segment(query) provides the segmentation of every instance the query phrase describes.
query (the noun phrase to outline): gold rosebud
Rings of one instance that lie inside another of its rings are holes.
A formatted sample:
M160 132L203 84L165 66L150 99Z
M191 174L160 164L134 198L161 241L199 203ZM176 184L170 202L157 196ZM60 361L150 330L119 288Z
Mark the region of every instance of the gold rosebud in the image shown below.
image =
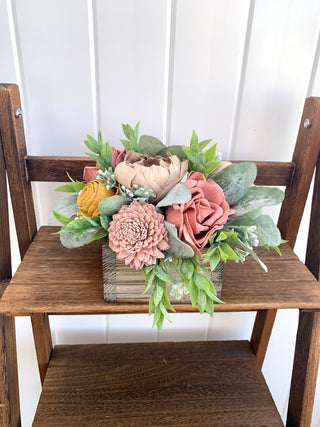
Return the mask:
M127 188L131 188L135 184L139 187L145 187L152 190L156 197L149 200L154 203L159 201L180 181L188 171L188 164L187 160L180 161L180 159L175 155L168 153L168 157L164 158L160 156L152 157L148 155L137 153L133 151L129 151L126 155L123 162L117 165L115 169L115 177L118 182Z
M107 197L110 197L116 194L116 190L114 188L110 189L107 189L106 185L102 185L105 181L98 180L94 180L87 183L83 188L77 199L77 203L81 212L87 216L92 217L100 215L98 208L100 201Z

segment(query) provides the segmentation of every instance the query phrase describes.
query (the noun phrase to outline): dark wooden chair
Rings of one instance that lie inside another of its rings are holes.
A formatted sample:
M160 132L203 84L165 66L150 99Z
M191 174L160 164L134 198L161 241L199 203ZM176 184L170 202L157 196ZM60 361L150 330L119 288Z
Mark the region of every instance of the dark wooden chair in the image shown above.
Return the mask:
M62 247L52 227L42 227L37 230L31 187L31 181L66 181L66 169L76 179L81 179L83 166L92 164L91 160L78 157L42 157L26 155L23 120L19 115L20 102L18 86L2 84L0 88L0 188L1 192L0 215L1 220L0 259L1 288L0 317L0 426L16 426L20 424L14 321L14 316L31 315L36 350L43 389L34 422L34 426L91 425L255 425L283 425L261 371L277 309L296 308L300 311L287 421L288 426L309 426L311 420L320 349L320 298L319 275L320 231L319 223L320 211L319 193L320 189L320 98L310 98L306 100L292 162L256 162L258 169L256 184L286 186L286 195L280 213L278 225L287 244L283 245L281 258L271 252L263 256L269 267L269 274L262 275L253 262L249 260L243 265L227 264L222 297L228 304L216 306L216 312L257 311L251 341L80 345L52 347L49 323L49 314L81 314L136 313L147 312L146 303L105 303L103 299L101 256L101 242L92 242L90 250L81 248L71 251ZM293 250L314 170L316 170L306 264L300 263ZM22 263L11 281L9 230L5 168L7 173ZM176 304L176 312L191 312L195 310L188 304Z

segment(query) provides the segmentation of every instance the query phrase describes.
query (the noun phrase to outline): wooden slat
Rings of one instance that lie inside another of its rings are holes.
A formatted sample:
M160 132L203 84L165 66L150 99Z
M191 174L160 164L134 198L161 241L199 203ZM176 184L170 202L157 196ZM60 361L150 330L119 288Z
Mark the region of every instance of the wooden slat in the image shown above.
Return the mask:
M14 318L7 317L0 314L0 425L4 427L20 427L20 421L19 392L18 385L17 361L16 348L15 325Z
M289 401L287 420L287 427L309 427L311 423L315 391L316 386L320 352L320 312L303 312L301 311L299 315L299 322L295 352Z
M47 314L32 314L31 319L35 344L36 351L39 370L41 381L43 385L52 351L52 342L50 330L49 319Z
M36 221L33 203L31 185L26 178L25 161L26 151L23 122L22 118L15 117L15 113L16 109L21 108L21 104L18 87L17 85L2 85L0 87L0 129L2 144L9 183L10 191L15 222L21 258L23 257L33 238L37 230Z
M105 303L103 297L101 241L92 242L89 246L82 247L70 250L63 247L60 242L59 236L52 234L58 227L41 227L10 285L3 295L0 307L0 312L15 315L25 315L33 313L61 314L147 312L148 308L147 304L131 300L121 303ZM248 258L244 264L230 263L226 264L221 298L228 304L214 306L216 311L234 311L285 308L297 308L320 309L320 288L315 278L287 245L282 245L283 256L279 257L275 252L259 250L260 257L269 266L269 272L265 273L253 259ZM175 304L176 311L198 311L189 304ZM141 292L145 286L141 281ZM129 276L132 270L128 269Z
M257 313L252 333L251 339L251 343L253 350L256 355L260 368L262 368L265 357L271 334L273 326L277 312L277 310L259 310Z
M31 181L38 181L61 182L68 181L66 170L74 178L72 179L82 180L83 167L88 166L94 166L95 162L89 158L85 157L41 156L26 156L26 164L28 172L28 179ZM290 162L272 162L254 161L258 169L258 173L256 181L256 185L270 185L285 186L290 184L294 170L294 164ZM234 163L238 163L240 161L233 161Z
M227 426L233 425L252 426L279 426L283 425L266 384L248 342L244 341L236 342L206 342L84 345L74 346L59 346L54 349L33 426L116 425L190 425L204 425Z
M0 281L11 278L11 261L10 238L9 226L8 205L7 185L6 178L6 172L1 141L1 133L0 135L0 192L1 196L0 211L0 272ZM0 294L1 297L1 291Z
M316 171L314 185L312 205L308 237L308 241L306 255L306 264L309 269L318 280L320 280L320 157L319 155Z
M279 218L278 225L283 238L289 241L289 245L293 248L295 243L309 189L314 171L320 152L320 98L313 97L306 100L300 126L292 161L296 165L295 169L294 178L291 185L287 187ZM308 128L304 128L304 121L309 118L312 122L312 126Z

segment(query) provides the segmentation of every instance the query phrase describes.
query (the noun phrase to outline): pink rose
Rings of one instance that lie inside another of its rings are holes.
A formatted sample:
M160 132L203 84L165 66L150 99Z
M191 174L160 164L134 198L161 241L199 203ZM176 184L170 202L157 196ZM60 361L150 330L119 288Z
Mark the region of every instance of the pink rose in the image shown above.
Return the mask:
M207 243L210 236L227 222L228 216L236 212L229 207L225 199L223 191L219 185L211 179L206 180L204 175L199 172L191 172L188 177L185 183L191 190L192 197L190 201L181 205L176 204L168 207L166 215L166 220L176 226L178 230L178 237L183 241L192 247L196 254L201 255L201 251Z
M99 169L99 167L97 166L86 166L83 171L83 180L86 184L87 183L90 181L96 180Z
M111 164L114 168L120 163L124 161L124 157L126 153L126 149L120 150L113 147L111 147L112 149L112 159Z

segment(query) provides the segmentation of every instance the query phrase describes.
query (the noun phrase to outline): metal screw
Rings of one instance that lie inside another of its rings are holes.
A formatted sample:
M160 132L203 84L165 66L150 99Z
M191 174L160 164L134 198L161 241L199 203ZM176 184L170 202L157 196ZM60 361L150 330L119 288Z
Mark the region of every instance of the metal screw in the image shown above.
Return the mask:
M23 114L21 109L19 108L18 107L15 111L15 117L17 118L21 118Z
M312 121L309 119L305 119L304 123L304 127L306 128L310 128L312 125Z

